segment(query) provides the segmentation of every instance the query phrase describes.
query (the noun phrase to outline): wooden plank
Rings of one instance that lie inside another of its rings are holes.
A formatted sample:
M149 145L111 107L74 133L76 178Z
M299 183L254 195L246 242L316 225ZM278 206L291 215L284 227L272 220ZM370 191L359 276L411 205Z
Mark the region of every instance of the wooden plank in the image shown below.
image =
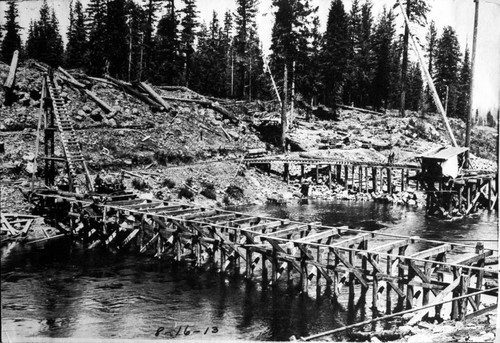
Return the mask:
M465 318L466 319L471 319L485 314L493 311L497 310L498 306L499 305L496 304L489 306L474 312L466 315Z
M202 219L202 218L216 214L218 212L215 210L208 210L197 213L189 214L183 214L178 216L178 217L186 220L197 219Z
M458 277L447 287L437 295L433 302L432 302L428 305L431 305L439 303L444 300L445 297L457 287L460 283L460 278ZM431 307L429 307L418 312L408 321L406 325L411 326L412 326L419 322L431 309Z
M122 243L122 247L126 246L137 234L139 231L139 229L137 228L130 233Z
M435 247L422 251L417 252L409 256L409 258L416 258L423 259L437 255L444 252L447 252L453 249L453 246L449 244L445 244Z
M366 233L368 234L359 235L342 241L337 242L333 242L329 245L332 247L338 247L342 246L353 245L361 242L368 238L372 237L374 235L370 233Z
M187 205L172 205L170 206L166 206L149 209L147 209L147 212L150 213L161 214L161 212L165 211L169 211L182 209L191 208Z
M159 233L156 233L142 248L141 246L140 253L144 253L151 244L156 240L160 239Z
M334 236L338 236L335 238L340 238L337 227L333 229L331 229L315 234L306 236L302 238L295 240L297 242L306 242L319 241L323 239L328 238Z
M12 89L14 87L15 83L16 73L18 64L19 56L19 51L15 50L13 54L9 70L9 73L5 82L4 83L4 88L8 89Z
M330 247L330 251L334 253L335 255L339 260L341 262L347 267L360 282L364 287L368 287L368 283L363 273L352 265L342 254L339 250L339 249L335 248L332 247L331 249Z
M399 247L407 245L413 242L413 238L407 238L407 239L395 241L395 242L385 244L380 246L374 247L369 249L370 253L372 253L378 251L386 252Z
M472 256L473 257L468 257L457 260L451 261L449 262L451 263L459 265L469 265L477 262L483 259L492 255L493 255L493 251L491 250L486 250L484 253Z
M377 273L385 274L383 269L380 267L378 263L374 257L374 254L368 253L367 252L366 257L368 261L373 267ZM399 296L404 297L405 297L405 295L394 281L388 280L386 280L387 284L390 285L392 289L397 292ZM378 276L374 275L374 279Z
M271 236L276 238L281 237L279 238L286 236L291 235L295 233L298 233L311 230L313 225L309 224L291 224L289 226L271 233L266 233L265 236Z

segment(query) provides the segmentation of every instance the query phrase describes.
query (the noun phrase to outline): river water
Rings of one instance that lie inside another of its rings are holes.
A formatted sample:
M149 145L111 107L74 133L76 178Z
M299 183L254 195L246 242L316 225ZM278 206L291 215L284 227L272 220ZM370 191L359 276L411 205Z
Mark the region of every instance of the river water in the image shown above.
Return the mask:
M223 277L208 270L189 271L154 259L127 253L115 253L96 250L88 253L79 245L60 240L40 246L8 246L2 248L1 272L2 342L15 337L158 339L170 339L174 337L186 339L235 340L288 340L291 335L304 336L335 328L353 321L346 308L334 305L327 292L320 295L300 294L283 286L263 288L256 282L247 282L241 277ZM280 207L270 206L259 206L243 209L251 213L303 221L320 221L327 225L364 226L367 230L383 227L384 232L415 236L428 239L457 241L474 245L480 238L487 248L498 248L497 213L485 211L476 216L451 222L425 217L423 208L409 209L394 205L369 202L311 202Z

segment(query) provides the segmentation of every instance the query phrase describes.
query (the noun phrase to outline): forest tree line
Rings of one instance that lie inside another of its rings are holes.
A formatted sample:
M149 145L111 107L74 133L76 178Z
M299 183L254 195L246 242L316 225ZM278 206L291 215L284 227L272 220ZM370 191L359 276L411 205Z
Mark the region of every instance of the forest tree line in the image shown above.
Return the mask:
M322 32L316 8L311 5L309 0L271 0L275 10L269 61L265 61L256 21L258 0L236 0L236 12L227 11L221 19L215 11L208 24L201 22L195 0L147 0L141 5L132 0L91 0L85 9L79 0L70 3L70 24L66 32L61 32L55 11L44 0L37 19L33 19L28 28L20 27L17 20L19 16L16 0L9 0L0 36L2 61L9 63L15 50L20 50L22 59L35 59L53 66L63 66L68 69L80 69L91 75L100 76L105 74L125 80L146 80L154 84L171 85L185 85L206 95L249 100L275 98L275 93L267 69L271 71L282 99L285 70L289 90L294 89L294 99L333 106L340 103L379 110L397 108L424 112L435 111L429 92L423 81L420 66L409 59L408 32L397 34L396 18L399 14L399 8L385 8L378 15L374 14L370 0L353 0L351 8L346 8L341 0L332 0L329 9L326 31ZM426 16L430 9L425 0L405 0L404 4L411 21L428 29L425 42L421 42L428 61L428 67L443 104L447 98L448 115L466 120L471 71L468 48L462 53L455 30L451 26L444 27L439 35L434 22L427 23ZM20 33L21 29L28 29L27 42L21 42ZM67 36L65 47L61 35Z

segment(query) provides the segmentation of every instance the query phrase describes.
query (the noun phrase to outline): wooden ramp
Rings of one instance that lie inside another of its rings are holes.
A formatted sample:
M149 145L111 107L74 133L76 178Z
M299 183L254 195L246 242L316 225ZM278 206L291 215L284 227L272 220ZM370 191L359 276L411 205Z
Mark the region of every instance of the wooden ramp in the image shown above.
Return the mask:
M475 246L450 242L444 242L379 232L371 232L343 227L329 227L317 222L306 223L223 210L156 200L131 199L88 204L51 194L36 194L46 206L67 202L82 206L78 220L73 218L74 232L85 240L88 250L100 246L116 249L133 248L141 253L190 264L194 267L210 264L217 272L243 275L249 280L254 279L266 286L287 282L307 293L315 285L317 290L329 286L335 296L346 290L351 294L359 293L364 297L371 289L372 307L380 313L393 314L405 310L415 314L409 323L414 323L431 314L439 317L443 302L451 301L451 319L461 319L495 309L481 302L481 295L497 296L497 288L488 289L486 280L497 279L498 271L484 266L489 258L498 258L497 250L485 249L480 242Z

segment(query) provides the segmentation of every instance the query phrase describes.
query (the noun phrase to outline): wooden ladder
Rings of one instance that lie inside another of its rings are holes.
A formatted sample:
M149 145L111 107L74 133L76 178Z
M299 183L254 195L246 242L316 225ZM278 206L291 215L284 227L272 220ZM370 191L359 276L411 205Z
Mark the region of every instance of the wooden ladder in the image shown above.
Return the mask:
M55 123L60 134L64 153L69 172L70 182L73 183L77 178L77 167L79 163L84 171L88 189L91 192L93 192L93 187L86 161L83 156L77 138L76 133L73 127L71 118L64 102L52 78L47 77L47 84L50 98L52 99L52 104L55 122Z

